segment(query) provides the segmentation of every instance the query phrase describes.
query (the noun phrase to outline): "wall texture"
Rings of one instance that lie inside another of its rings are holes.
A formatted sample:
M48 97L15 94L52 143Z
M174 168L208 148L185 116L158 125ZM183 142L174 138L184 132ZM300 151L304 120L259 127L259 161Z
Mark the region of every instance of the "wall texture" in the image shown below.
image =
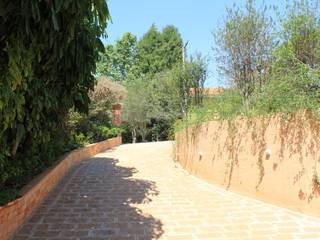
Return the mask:
M176 136L176 159L189 172L212 183L245 195L297 211L320 217L320 119L318 114L307 112L299 112L294 114L279 114L253 118L240 117L234 120L216 121L209 122L199 126L194 126L180 131Z
M40 203L48 193L59 181L70 168L84 159L86 159L102 151L120 145L122 141L120 136L108 140L86 146L86 147L75 150L62 157L56 164L37 177L24 188L21 193L22 197L4 206L0 207L0 239L3 240L9 239L10 237L15 231Z

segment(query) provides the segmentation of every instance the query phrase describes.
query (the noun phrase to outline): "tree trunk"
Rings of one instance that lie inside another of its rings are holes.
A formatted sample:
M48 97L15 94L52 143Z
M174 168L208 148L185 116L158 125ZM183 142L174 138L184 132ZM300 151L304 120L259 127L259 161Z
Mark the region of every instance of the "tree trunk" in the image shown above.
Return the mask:
M132 131L132 143L136 143L136 132L135 127Z

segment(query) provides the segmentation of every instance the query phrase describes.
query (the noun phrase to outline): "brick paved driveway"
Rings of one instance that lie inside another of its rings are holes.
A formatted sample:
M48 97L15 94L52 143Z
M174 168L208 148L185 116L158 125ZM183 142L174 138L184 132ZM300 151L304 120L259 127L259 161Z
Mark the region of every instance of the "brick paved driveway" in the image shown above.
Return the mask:
M83 162L69 173L18 232L14 238L27 240L58 239L62 240L89 239L95 240L106 239L132 240L171 239L196 239L200 240L211 239L320 239L320 219L313 218L298 214L229 192L208 184L189 175L171 160L172 148L172 142L162 142L128 145L123 145L114 150L107 151Z

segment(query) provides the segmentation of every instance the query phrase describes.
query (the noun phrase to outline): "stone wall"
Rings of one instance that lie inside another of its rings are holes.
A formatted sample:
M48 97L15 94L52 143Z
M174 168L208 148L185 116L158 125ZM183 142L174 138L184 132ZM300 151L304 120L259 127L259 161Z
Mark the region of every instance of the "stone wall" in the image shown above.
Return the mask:
M311 215L320 216L320 124L319 117L309 112L301 112L293 114L279 114L253 118L240 117L234 120L214 121L182 130L176 135L176 159L189 172L209 182L257 199Z
M30 182L21 192L22 196L14 201L7 204L7 205L0 207L0 239L3 240L9 239L10 237L22 223L32 212L39 204L49 192L59 181L70 168L81 161L95 155L100 152L119 145L122 143L121 137L116 137L108 140L86 146L86 147L75 150L65 155L53 166Z

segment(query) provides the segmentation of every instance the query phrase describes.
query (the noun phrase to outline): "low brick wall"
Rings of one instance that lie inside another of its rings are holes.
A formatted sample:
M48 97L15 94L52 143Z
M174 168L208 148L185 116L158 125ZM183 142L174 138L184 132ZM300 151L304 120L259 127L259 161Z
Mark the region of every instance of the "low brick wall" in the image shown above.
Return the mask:
M10 237L23 222L41 202L45 197L55 186L68 170L73 166L77 164L82 160L92 157L98 153L113 147L120 145L122 141L121 137L117 137L108 140L93 144L87 146L73 151L63 156L55 165L51 167L31 181L26 187L22 189L22 197L4 206L0 207L0 239L3 240L9 239Z
M257 199L297 211L320 217L320 123L318 114L313 115L309 112L300 112L293 114L278 114L253 118L240 117L234 120L224 121L214 121L182 130L176 135L176 157L178 162L189 172L209 182Z

